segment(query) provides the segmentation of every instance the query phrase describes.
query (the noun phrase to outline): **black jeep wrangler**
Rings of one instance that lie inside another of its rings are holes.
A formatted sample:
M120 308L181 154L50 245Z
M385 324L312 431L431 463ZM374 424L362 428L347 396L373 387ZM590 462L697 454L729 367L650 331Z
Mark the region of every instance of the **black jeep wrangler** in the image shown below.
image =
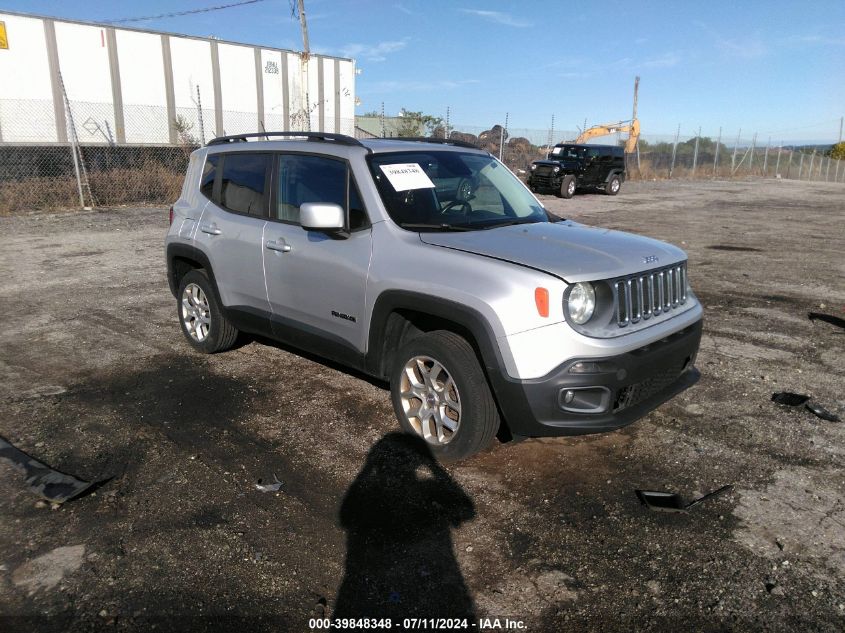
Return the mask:
M595 189L602 190L609 195L616 195L625 179L625 169L624 148L615 146L597 145L581 145L564 143L556 145L548 155L547 160L534 161L531 166L527 184L534 193L552 191L559 197L571 198L577 189Z

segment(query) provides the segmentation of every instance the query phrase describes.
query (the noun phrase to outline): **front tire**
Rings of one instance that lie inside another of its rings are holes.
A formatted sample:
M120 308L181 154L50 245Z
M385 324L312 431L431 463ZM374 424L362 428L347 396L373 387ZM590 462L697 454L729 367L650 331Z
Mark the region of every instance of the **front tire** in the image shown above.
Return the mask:
M560 192L560 197L567 199L572 198L575 192L576 188L576 184L574 176L570 175L566 175L561 183Z
M233 347L239 332L228 320L223 313L214 288L204 270L192 270L183 276L179 285L177 307L182 332L192 348L201 353L213 353L225 351Z
M487 381L473 348L466 339L451 331L440 330L422 334L408 342L396 353L390 375L391 397L395 413L403 430L424 438L435 456L442 461L456 461L472 455L486 448L495 436L500 424L498 411Z
M613 196L617 195L621 187L621 181L619 177L614 175L610 180L605 187L605 193L608 195Z

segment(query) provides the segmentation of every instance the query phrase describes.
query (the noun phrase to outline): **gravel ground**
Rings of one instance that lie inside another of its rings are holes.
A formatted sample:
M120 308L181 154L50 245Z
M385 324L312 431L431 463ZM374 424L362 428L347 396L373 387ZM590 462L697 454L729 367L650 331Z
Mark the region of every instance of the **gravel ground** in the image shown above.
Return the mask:
M506 443L448 469L411 462L397 429L385 386L279 347L255 341L211 358L192 353L182 338L165 278L162 243L167 223L167 209L131 209L0 218L4 246L0 255L0 436L65 472L90 480L112 477L92 494L51 510L22 487L19 475L0 464L0 629L52 631L121 630L309 630L309 617L360 613L386 593L391 615L515 618L529 631L700 630L843 631L845 621L845 426L770 403L773 391L807 392L831 410L845 416L845 331L806 317L809 310L845 317L845 187L814 182L717 182L626 183L620 196L579 195L569 201L542 196L550 210L585 223L628 230L673 242L689 251L691 280L706 309L699 384L629 427L610 434ZM652 513L638 503L635 488L676 490L691 498L730 482L735 489L684 514ZM284 483L278 494L257 491L256 481L272 482L274 473Z

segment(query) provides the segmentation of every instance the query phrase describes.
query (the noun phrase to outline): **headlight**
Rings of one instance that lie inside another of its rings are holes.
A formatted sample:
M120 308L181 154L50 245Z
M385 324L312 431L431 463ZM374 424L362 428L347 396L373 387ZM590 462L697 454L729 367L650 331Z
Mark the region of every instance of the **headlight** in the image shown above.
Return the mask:
M579 325L583 324L590 320L594 313L596 304L595 291L592 285L588 282L582 282L574 285L568 296L568 307L569 315L573 322Z
M537 167L537 165L536 164L532 164L530 167L531 172L532 171L535 171Z
M560 168L561 167L557 166L553 168L554 173L558 173L560 172Z

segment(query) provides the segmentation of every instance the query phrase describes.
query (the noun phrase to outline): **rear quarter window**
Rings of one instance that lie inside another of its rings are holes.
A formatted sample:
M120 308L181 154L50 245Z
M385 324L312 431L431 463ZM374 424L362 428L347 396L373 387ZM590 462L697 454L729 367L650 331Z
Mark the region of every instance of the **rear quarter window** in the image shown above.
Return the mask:
M219 161L219 155L209 155L204 163L200 184L200 192L208 199L213 199L213 189Z

